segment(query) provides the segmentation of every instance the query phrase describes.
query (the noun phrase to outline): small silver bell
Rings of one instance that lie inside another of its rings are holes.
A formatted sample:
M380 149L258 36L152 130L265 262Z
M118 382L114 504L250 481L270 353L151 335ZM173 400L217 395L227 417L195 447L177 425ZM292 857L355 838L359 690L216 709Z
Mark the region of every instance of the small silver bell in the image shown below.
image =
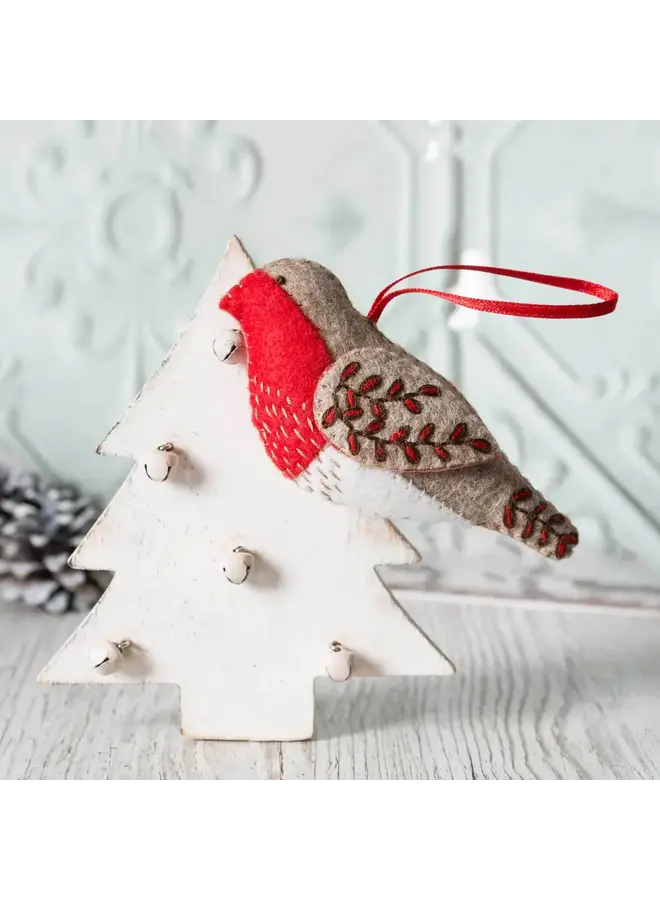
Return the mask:
M254 555L244 548L239 546L228 553L223 566L223 572L228 581L234 584L239 585L246 581L254 564Z
M146 455L141 459L141 463L148 478L153 481L160 482L167 480L172 469L176 462L176 455L173 451L173 445L169 442L158 447L157 449Z
M352 653L340 643L334 640L330 646L326 666L326 673L333 681L340 682L344 682L350 677L351 669Z
M233 364L237 362L240 356L238 352L243 346L244 340L242 332L236 330L230 329L220 333L213 341L213 351L216 357L222 362Z
M106 675L116 670L121 661L123 654L133 643L129 640L123 640L118 642L104 641L92 651L90 660L95 670L102 675Z

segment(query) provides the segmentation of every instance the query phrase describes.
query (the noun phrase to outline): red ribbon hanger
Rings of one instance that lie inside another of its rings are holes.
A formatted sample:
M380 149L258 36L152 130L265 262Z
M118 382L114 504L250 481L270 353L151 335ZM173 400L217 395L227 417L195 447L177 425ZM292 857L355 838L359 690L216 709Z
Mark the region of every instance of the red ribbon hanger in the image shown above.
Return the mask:
M614 312L618 299L618 293L600 284L574 278L548 275L517 270L483 266L459 265L429 267L415 271L396 280L383 289L375 299L367 316L374 324L378 321L384 309L395 297L410 293L421 293L442 298L460 306L479 311L513 316L552 319L573 319L603 316ZM428 272L441 270L471 271L503 276L583 293L599 299L594 303L561 305L543 304L533 304L465 297L451 293L424 288L409 287L391 291L393 287L410 277Z

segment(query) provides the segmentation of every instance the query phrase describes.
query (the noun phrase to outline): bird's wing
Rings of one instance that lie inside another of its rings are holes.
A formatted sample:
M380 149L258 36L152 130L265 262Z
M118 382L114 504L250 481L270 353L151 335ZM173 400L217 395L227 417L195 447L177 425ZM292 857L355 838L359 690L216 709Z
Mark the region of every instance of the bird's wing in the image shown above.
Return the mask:
M495 441L473 408L452 384L402 349L393 345L388 349L364 348L344 354L324 372L315 391L314 414L321 431L338 450L359 460L362 464L398 472L441 471L480 464L500 454Z

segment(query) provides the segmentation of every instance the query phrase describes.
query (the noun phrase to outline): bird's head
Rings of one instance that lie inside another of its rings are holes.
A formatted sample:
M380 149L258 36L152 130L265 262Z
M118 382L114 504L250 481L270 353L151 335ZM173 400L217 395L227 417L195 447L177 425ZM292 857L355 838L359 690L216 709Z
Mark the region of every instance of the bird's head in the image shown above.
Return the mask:
M302 259L280 259L265 265L262 270L278 284L294 301L307 316L314 321L324 309L330 308L334 311L347 307L353 308L340 280L328 269L318 263Z

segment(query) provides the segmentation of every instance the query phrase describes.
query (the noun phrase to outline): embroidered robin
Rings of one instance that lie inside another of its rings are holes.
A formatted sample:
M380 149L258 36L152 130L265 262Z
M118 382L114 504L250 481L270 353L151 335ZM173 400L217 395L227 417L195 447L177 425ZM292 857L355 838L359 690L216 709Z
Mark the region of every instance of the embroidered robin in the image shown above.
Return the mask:
M252 418L270 458L284 476L332 501L390 518L444 521L458 518L512 537L547 557L568 558L578 542L578 532L571 522L543 497L507 458L468 401L450 382L384 336L373 321L356 311L337 277L320 264L300 259L281 259L250 273L221 300L219 305L237 320L246 345ZM373 308L380 312L389 298L382 292ZM557 283L553 276L534 276L526 279ZM530 310L563 308L529 306ZM574 316L603 314L587 311Z

